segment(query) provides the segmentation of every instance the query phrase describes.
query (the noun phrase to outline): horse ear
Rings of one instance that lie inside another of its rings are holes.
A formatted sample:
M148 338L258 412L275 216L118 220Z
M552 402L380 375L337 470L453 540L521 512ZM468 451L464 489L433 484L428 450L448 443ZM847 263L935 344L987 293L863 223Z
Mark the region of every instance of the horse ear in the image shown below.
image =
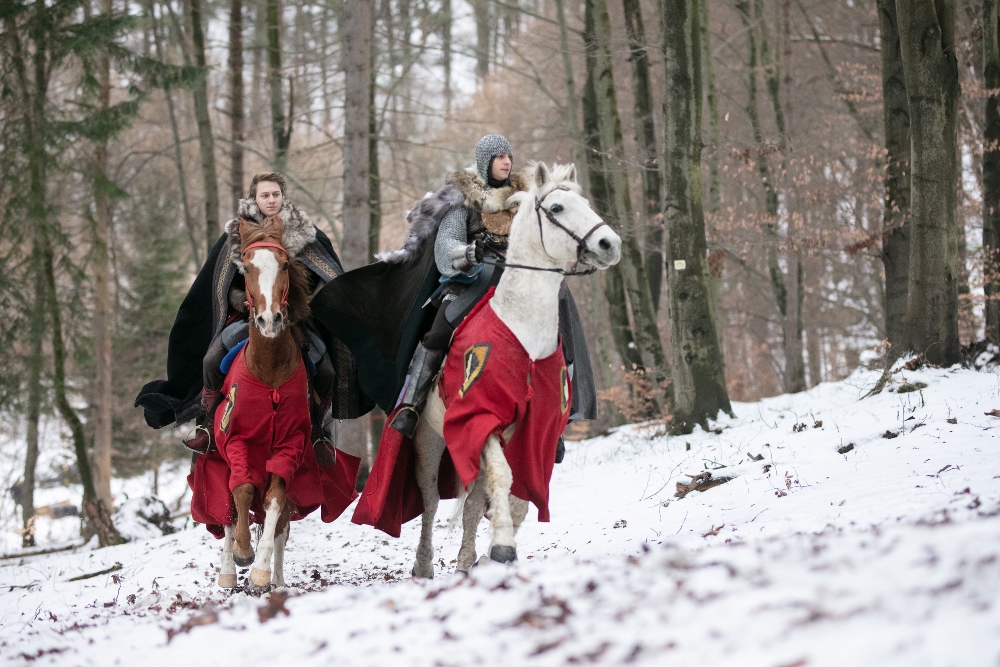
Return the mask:
M246 219L241 219L239 223L239 235L241 240L246 237L247 229L249 224Z
M535 166L534 177L536 188L541 188L550 180L550 173L547 165L543 162L537 162Z
M509 209L515 205L520 205L524 200L528 198L528 192L523 191L519 191L510 196L506 201L504 205L504 209Z
M578 182L577 170L574 163L570 163L567 175L567 179L575 183L579 183Z

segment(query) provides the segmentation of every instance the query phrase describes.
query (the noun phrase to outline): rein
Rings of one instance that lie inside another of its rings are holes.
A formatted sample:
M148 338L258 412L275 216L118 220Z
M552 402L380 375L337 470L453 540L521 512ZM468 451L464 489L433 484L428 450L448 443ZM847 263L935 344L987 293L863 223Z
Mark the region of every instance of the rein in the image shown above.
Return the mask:
M570 191L569 187L559 186L554 188L544 195L535 199L535 209L543 251L551 257L545 247L542 220L542 212L550 223L560 229L577 242L577 260L573 269L568 270L559 268L541 267L508 263L504 259L483 258L482 263L489 264L505 268L519 269L558 273L565 276L584 275L590 275L598 270L593 266L585 271L575 268L583 262L583 257L586 252L585 242L597 229L608 224L602 220L594 226L581 237L558 221L550 210L542 207L542 203L547 196L557 190Z
M288 252L281 244L271 242L262 241L249 244L242 251L243 255L249 250L257 248L271 248L279 250L288 258ZM288 303L287 299L291 280L287 280L281 297L280 308L287 314ZM256 309L252 299L247 292L247 303L249 308L251 320L255 319L256 313ZM282 329L290 324L286 317L282 324Z

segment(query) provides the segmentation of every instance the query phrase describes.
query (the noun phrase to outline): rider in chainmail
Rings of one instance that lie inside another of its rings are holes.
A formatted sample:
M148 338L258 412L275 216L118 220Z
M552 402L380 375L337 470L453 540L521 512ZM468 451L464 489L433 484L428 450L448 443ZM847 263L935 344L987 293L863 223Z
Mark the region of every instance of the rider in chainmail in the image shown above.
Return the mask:
M440 222L435 242L435 262L441 275L441 286L433 299L440 305L433 324L417 347L411 363L409 375L400 402L403 407L390 425L408 438L414 434L420 410L444 358L457 322L451 322L446 314L447 306L468 288L476 279L483 267L482 262L484 255L502 256L506 250L510 227L517 205L507 208L506 201L515 192L527 190L527 182L518 174L512 172L513 153L510 143L503 136L492 134L482 138L476 146L476 169L450 175L447 186L457 187L465 196L464 204L451 209Z

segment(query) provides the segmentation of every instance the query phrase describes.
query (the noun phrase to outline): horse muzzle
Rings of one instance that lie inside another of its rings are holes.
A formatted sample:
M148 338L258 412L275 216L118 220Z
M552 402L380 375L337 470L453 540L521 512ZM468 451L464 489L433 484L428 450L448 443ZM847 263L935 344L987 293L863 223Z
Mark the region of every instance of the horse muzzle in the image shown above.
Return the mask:
M621 257L621 237L608 228L605 232L588 239L580 258L581 263L587 264L600 270L604 270L618 263Z
M264 337L269 338L276 338L286 327L287 319L280 310L274 313L264 313L257 315L253 318L253 323Z

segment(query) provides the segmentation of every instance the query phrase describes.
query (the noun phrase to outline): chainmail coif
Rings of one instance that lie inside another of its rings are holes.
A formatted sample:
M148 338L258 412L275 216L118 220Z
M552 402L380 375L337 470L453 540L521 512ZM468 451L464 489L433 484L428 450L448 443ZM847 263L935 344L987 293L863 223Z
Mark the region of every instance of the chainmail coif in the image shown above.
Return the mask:
M477 170L481 178L485 181L489 181L489 176L488 171L492 160L495 156L506 153L513 159L512 147L506 138L497 134L491 134L483 137L479 140L476 149L476 160Z

